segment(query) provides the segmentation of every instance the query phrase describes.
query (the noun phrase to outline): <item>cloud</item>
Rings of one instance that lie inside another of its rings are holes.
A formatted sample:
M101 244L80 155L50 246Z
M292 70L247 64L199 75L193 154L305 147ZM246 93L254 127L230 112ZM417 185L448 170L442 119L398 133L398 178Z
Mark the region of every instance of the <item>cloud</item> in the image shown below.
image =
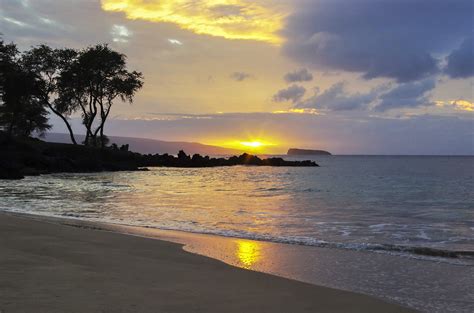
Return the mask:
M238 16L242 14L245 9L245 7L240 5L224 4L220 4L222 5L216 4L218 5L212 6L210 10L220 16Z
M450 104L454 106L457 109L465 111L474 112L474 103L466 100L453 100L455 101L450 101Z
M426 79L426 80L401 84L386 93L379 95L380 103L375 107L375 111L383 112L391 109L404 108L412 108L422 106L431 105L435 104L430 99L427 93L435 88L436 84L434 79Z
M114 42L118 42L125 43L129 41L129 39L132 35L132 32L126 27L127 26L114 24L112 27L111 32L112 37Z
M469 100L457 99L459 100L441 101L437 101L435 102L437 106L442 107L453 107L457 110L470 112L474 112L474 102L468 101Z
M103 42L109 42L115 39L124 40L127 36L118 36L121 30L113 27L123 25L115 19L110 18L102 11L95 2L74 0L66 1L44 0L36 0L34 1L1 1L0 18L1 32L6 40L13 40L22 49L26 49L33 45L46 44L57 47L67 46L76 48Z
M463 41L459 48L451 52L451 53L447 58L447 65L445 71L451 78L466 78L474 76L474 36L470 36Z
M7 37L13 34L28 37L48 37L52 38L64 36L71 31L71 27L66 24L58 22L43 12L39 11L28 2L2 1L0 13L0 17L1 33Z
M124 12L127 18L134 20L139 19L154 22L174 23L183 29L189 30L195 33L231 39L256 40L272 43L280 43L281 39L277 32L282 28L286 10L280 5L276 5L269 0L261 0L255 1L245 0L223 1L206 1L184 0L180 1L168 0L101 0L102 9L109 12Z
M301 108L314 108L335 111L346 111L351 110L364 109L376 99L381 90L387 89L385 85L374 89L367 93L350 93L346 91L346 82L340 82L333 85L320 94L317 87L313 96L297 104L296 107Z
M315 109L313 108L290 108L292 109L284 110L280 110L274 111L271 113L276 114L306 114L314 115L318 115L322 114Z
M288 73L284 76L284 80L288 83L295 82L305 82L310 81L313 79L313 75L305 68L301 68L303 69L298 70Z
M414 108L422 106L434 105L435 103L430 100L429 92L434 89L436 85L435 80L430 78L420 81L398 84L382 84L373 88L367 92L359 92L351 93L347 91L347 82L339 82L333 85L321 93L316 87L314 95L306 99L295 104L295 108L313 108L333 111L372 110L378 112L384 112L392 109L409 108Z
M306 91L304 87L296 85L292 85L288 87L288 88L280 90L273 96L273 100L276 102L292 101L293 103L297 103L304 95Z
M243 72L234 72L229 76L233 79L240 82L252 77L253 75L249 73Z
M177 46L183 45L183 41L182 43L181 41L177 39L170 38L168 39L167 39L170 44L173 45L179 45Z
M439 60L436 56L449 54L460 40L472 32L472 20L473 4L471 0L457 0L453 1L437 0L428 1L424 0L400 1L384 0L340 1L318 0L316 1L303 1L297 11L289 17L287 27L282 32L286 39L283 50L286 55L300 63L318 70L334 70L361 73L365 79L384 77L403 82L418 80L431 76L439 71Z

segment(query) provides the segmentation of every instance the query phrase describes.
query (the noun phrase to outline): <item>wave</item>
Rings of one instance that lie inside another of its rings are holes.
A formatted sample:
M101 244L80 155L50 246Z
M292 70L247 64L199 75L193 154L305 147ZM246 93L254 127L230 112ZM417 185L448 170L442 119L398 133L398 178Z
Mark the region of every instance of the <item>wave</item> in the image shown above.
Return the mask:
M194 227L170 227L162 226L138 225L134 224L133 226L152 228L163 230L180 231L200 234L215 235L225 237L236 238L260 241L287 244L324 248L329 248L358 251L364 251L390 254L417 258L426 260L437 261L443 261L461 265L469 265L474 266L474 251L466 250L456 250L422 246L413 246L397 244L379 243L358 243L336 242L301 236L276 236L265 234L259 234L243 231L197 229ZM468 263L462 262L464 259ZM452 261L462 261L460 262L450 262Z
M239 232L219 231L199 231L176 229L168 229L173 230L209 234L218 235L226 237L240 238L261 241L317 247L324 248L333 248L349 250L380 252L390 252L400 254L409 254L429 257L433 257L455 259L465 259L474 260L474 251L462 250L453 250L419 246L412 246L392 244L372 243L350 243L334 242L312 238L304 237L293 237L281 236L277 237Z
M113 218L95 218L73 213L52 214L45 212L27 212L13 209L7 210L2 210L17 213L22 213L60 218L99 222L125 226L130 226L164 230L179 231L200 234L215 235L225 237L245 239L268 242L326 248L384 253L440 262L447 262L458 265L465 265L474 266L474 251L466 250L458 250L446 249L422 246L413 246L397 244L380 243L348 242L336 242L301 236L276 236L268 234L258 234L246 231L224 230L214 229L212 230L196 227L195 223L189 223L180 227L160 225L150 225L145 221L118 220Z

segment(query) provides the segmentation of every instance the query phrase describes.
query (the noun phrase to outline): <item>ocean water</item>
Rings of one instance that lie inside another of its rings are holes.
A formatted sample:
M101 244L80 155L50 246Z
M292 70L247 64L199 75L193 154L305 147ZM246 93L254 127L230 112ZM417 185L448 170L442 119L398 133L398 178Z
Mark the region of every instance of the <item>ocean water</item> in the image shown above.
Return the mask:
M410 255L416 257L438 257L447 261L469 260L474 258L474 157L388 156L319 156L313 158L322 166L317 168L263 167L247 167L243 166L193 169L171 168L154 168L147 172L126 172L83 174L59 174L30 177L17 181L0 181L0 210L95 220L138 226L143 226L260 240L340 249L363 250Z
M153 168L147 172L125 172L78 174L52 174L15 181L0 180L0 211L26 213L141 227L135 234L167 239L185 244L187 250L220 259L233 265L326 286L373 295L427 312L474 312L474 185L474 157L388 156L318 156L312 158L322 166L313 168L281 167L229 167L190 169L176 168ZM172 232L163 233L159 230L171 230L216 235L221 237Z

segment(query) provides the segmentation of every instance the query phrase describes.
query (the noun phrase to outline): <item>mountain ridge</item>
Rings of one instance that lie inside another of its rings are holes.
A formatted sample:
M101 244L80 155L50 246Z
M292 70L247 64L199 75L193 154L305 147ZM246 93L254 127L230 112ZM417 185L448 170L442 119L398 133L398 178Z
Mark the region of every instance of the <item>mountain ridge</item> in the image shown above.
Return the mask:
M130 151L138 152L144 154L162 154L166 153L174 155L178 154L179 150L183 150L189 154L214 155L231 155L240 154L244 151L239 150L204 144L196 142L174 141L167 141L147 138L112 136L108 136L110 144L114 143L120 146L128 143ZM46 133L44 138L41 139L49 142L64 143L70 143L71 141L68 133ZM84 135L76 135L76 140L81 143L85 137Z

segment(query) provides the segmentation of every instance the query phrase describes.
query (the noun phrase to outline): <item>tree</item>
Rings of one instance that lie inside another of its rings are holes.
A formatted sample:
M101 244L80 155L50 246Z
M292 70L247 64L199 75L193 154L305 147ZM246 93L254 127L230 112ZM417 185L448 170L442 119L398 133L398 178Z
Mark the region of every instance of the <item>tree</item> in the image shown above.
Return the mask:
M19 54L18 50L14 44L5 44L0 40L0 89L1 93L0 114L0 124L6 131L9 137L13 135L20 136L30 136L33 132L37 132L41 135L51 127L48 123L48 113L40 100L37 82L33 73L26 70L21 66Z
M86 133L85 144L90 145L96 145L98 141L100 146L104 147L106 143L106 139L104 132L105 124L110 113L113 103L118 99L124 102L132 103L134 95L143 85L143 77L141 73L135 71L129 72L126 67L126 56L110 49L105 43L87 48L79 52L77 59L61 75L59 79L60 103L64 102L69 103L70 107L80 109L82 114L83 123L86 128ZM100 139L96 140L98 135L100 135Z
M59 89L58 82L63 72L68 69L77 57L77 51L70 49L53 49L45 45L40 45L31 49L23 54L21 58L21 65L35 76L37 82L38 94L40 101L52 111L56 115L62 119L66 126L73 144L77 144L72 128L67 118L77 109L73 102L69 101L64 97L59 96L61 92Z
M9 89L6 84L10 82L11 76L15 70L15 64L17 63L18 55L18 51L17 47L13 44L5 44L3 40L0 39L0 125L1 129L5 130L12 128L8 126L9 115L12 113L7 110L7 98L12 95L6 90Z

